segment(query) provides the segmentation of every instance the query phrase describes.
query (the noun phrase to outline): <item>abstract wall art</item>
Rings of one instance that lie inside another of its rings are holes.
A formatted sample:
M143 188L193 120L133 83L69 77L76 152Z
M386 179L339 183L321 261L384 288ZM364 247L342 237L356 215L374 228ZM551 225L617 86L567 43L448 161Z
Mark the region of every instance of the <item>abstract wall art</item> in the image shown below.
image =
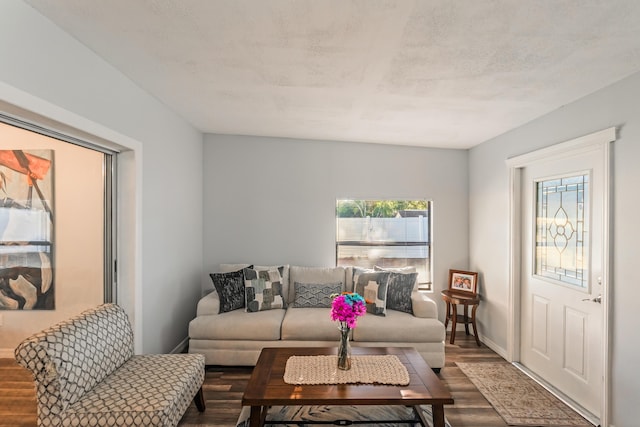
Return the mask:
M54 245L53 232L54 228L53 193L53 150L0 150L0 310L51 310L55 308L54 291Z

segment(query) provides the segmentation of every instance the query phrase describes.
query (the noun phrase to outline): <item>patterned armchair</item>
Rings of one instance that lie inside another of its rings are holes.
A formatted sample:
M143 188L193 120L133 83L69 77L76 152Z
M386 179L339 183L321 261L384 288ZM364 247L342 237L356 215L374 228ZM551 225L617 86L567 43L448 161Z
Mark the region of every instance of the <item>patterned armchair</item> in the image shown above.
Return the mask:
M204 356L197 354L133 355L133 331L124 310L115 304L104 304L45 330L26 339L15 350L16 361L33 373L36 387L39 426L176 426L193 399L201 413L205 409L201 386L204 380Z

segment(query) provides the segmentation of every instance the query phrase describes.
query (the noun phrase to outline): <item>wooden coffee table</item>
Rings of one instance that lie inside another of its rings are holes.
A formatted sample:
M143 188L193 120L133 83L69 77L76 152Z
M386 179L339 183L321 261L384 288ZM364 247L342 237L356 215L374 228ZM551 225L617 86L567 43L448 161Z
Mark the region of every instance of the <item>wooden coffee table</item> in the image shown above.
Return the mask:
M337 354L337 348L304 347L300 348L264 348L253 371L242 399L242 406L251 406L250 427L263 426L269 407L276 405L282 406L339 405L399 405L408 406L431 405L433 410L433 427L445 427L444 414L444 404L454 404L452 395L420 355L414 348L394 347L352 347L352 355L380 355L391 354L396 355L406 368L410 377L410 383L406 386L371 384L301 385L286 384L283 379L287 359L292 356L328 355ZM422 424L426 426L426 421L421 411L415 410Z

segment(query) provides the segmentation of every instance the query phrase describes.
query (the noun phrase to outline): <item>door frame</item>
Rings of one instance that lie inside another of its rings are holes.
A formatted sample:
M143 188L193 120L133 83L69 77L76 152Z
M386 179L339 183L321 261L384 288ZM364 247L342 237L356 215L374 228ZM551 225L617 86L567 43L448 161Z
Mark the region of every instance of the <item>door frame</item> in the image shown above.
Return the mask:
M520 282L522 263L521 245L522 221L522 193L521 189L523 169L536 162L549 158L557 159L593 151L601 151L602 157L604 198L602 215L603 221L602 297L603 355L603 373L600 426L608 426L610 417L610 359L612 301L610 297L612 280L610 239L612 235L611 209L612 181L611 173L612 165L612 144L616 138L616 128L612 127L597 132L531 152L509 158L506 162L509 169L510 198L509 203L509 318L507 334L507 361L514 363L520 362L520 329L521 325Z

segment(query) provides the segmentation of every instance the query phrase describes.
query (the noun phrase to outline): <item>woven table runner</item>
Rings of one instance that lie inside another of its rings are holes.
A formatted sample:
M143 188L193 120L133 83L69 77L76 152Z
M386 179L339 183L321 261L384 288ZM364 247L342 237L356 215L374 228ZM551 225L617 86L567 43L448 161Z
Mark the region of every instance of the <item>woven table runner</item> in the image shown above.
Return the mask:
M326 355L318 356L291 356L287 361L285 368L284 381L289 384L301 385L324 384L342 384L353 383L372 384L405 385L409 384L409 375L406 368L395 355L373 355L351 356L351 370L341 370L337 368L337 356Z

